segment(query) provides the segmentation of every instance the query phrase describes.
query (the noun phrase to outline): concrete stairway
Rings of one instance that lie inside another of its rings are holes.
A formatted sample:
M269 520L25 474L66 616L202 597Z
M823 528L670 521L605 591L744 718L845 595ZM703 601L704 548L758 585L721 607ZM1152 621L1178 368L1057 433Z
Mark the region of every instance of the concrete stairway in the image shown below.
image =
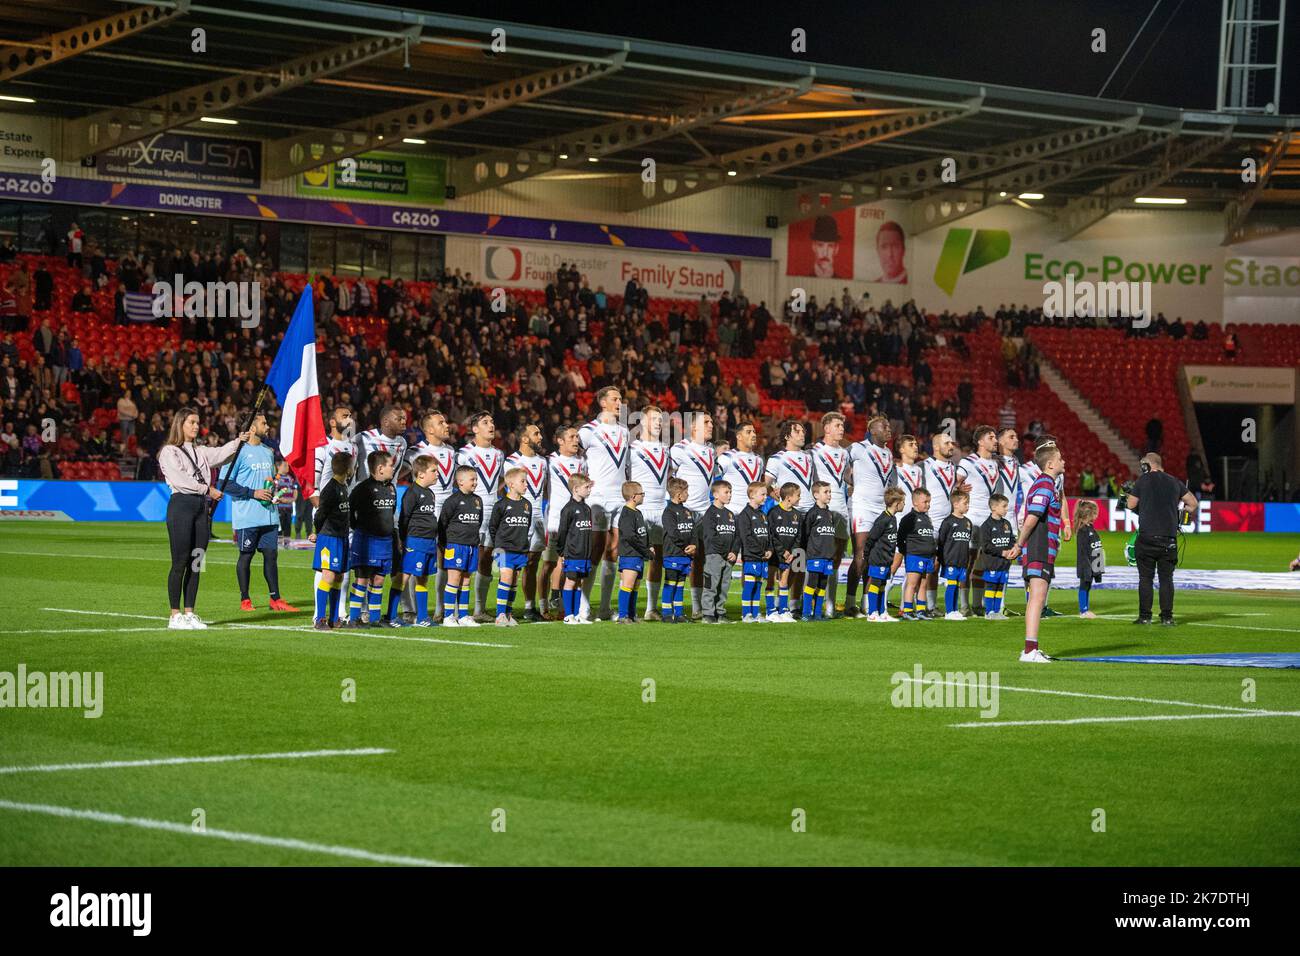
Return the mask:
M1068 381L1044 355L1040 354L1038 358L1042 380L1107 446L1116 456L1130 468L1132 474L1137 474L1140 455L1096 410Z

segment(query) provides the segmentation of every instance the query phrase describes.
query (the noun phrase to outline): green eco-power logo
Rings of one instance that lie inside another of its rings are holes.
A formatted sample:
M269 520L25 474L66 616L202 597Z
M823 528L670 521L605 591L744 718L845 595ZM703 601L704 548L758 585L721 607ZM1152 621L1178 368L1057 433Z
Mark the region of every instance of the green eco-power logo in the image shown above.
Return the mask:
M1010 252L1011 239L1007 230L973 230L966 228L950 228L944 242L934 275L936 285L951 296L955 288L959 275L971 272L1005 258Z

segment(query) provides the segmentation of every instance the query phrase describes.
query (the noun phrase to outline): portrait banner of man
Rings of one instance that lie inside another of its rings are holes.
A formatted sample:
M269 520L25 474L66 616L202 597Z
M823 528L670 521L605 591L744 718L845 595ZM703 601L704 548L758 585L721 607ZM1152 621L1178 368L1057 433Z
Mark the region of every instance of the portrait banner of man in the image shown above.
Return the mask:
M854 276L854 253L855 225L854 210L849 209L833 214L827 214L789 224L787 244L787 275L851 280Z

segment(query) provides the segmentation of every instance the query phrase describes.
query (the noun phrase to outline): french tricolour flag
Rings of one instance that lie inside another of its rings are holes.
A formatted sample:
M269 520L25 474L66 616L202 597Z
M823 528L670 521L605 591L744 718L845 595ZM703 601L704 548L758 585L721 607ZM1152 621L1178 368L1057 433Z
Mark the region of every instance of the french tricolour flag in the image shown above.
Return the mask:
M279 450L287 461L306 498L314 494L314 449L327 443L317 380L313 293L309 283L303 290L288 328L271 367L267 381L281 407Z

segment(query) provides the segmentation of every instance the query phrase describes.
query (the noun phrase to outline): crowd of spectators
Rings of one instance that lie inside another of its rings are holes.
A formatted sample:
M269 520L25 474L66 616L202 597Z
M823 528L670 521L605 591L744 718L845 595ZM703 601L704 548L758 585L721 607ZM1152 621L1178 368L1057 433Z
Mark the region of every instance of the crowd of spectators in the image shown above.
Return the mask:
M455 268L426 283L315 275L319 378L324 408L348 404L361 427L371 426L384 404L397 403L416 411L438 406L456 423L481 407L492 412L507 448L523 422L537 421L549 437L560 424L584 421L593 414L590 395L605 384L618 384L632 410L653 401L683 410L709 410L720 434L757 415L765 399L802 402L813 418L833 409L851 417L884 414L902 431L926 436L954 418L963 444L975 422L969 420L977 384L966 374L951 394L936 394L930 359L936 349L969 358L968 336L989 322L1001 333L1008 386L1033 388L1040 374L1033 346L1016 340L1027 326L1046 323L1042 310L1002 306L995 312L922 314L912 302L879 304L849 294L795 312L787 302L780 319L741 292L651 310L648 291L633 279L617 296L595 288L565 263L542 295L528 302L495 291ZM85 356L68 328L55 329L45 315L54 286L42 259L33 271L23 256L5 278L0 343L0 437L3 474L58 478L60 461L118 461L127 476L151 478L172 410L187 405L200 409L209 443L219 444L235 434L252 405L297 302L301 281L272 271L269 252L174 250L157 255L126 255L112 264L88 241L81 286L70 298L73 313L93 312L98 291L113 287L116 303L110 321L127 323L121 297L178 275L186 281L258 281L264 291L261 323L245 330L237 318L178 318L181 348L134 352L125 362ZM1157 317L1147 335L1205 335L1203 322L1190 329ZM757 375L724 374L728 359L754 359ZM30 336L36 360L21 362L16 337ZM780 421L776 415L760 421L770 441ZM1056 319L1057 325L1089 321Z

